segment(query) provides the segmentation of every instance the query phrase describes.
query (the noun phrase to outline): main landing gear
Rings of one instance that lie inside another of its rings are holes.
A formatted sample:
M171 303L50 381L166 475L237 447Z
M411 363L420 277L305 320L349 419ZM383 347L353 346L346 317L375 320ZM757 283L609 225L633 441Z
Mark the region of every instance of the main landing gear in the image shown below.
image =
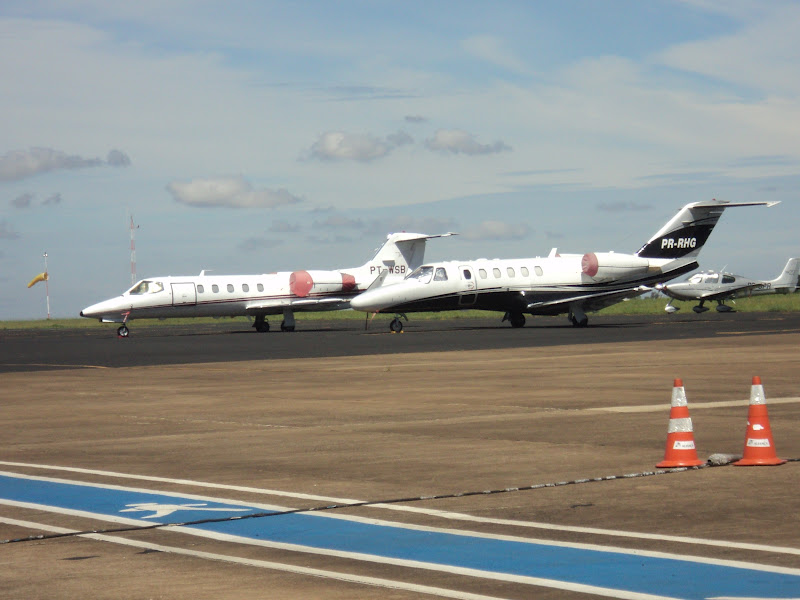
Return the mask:
M288 332L295 331L296 321L292 310L286 309L283 313L284 318L280 326L281 331ZM264 333L270 331L270 326L265 314L259 314L255 316L253 326L257 332Z
M572 324L576 327L586 327L588 324L588 318L582 308L578 307L572 307L568 315L568 318Z
M501 322L509 321L512 328L520 328L525 326L526 320L525 315L520 312L506 312Z
M266 319L266 315L260 314L255 317L253 325L257 332L262 333L269 332L270 328L269 322Z
M736 312L734 308L728 305L724 304L724 300L717 300L717 305L715 308L717 312L722 313L732 312ZM693 311L698 314L699 314L710 309L704 305L704 300L701 300L698 305L693 307Z

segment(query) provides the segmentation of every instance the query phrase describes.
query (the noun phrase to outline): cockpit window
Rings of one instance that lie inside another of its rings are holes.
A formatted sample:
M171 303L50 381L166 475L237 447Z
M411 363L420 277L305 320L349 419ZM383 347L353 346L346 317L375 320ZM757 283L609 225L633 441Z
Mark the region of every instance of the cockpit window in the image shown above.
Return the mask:
M426 283L430 282L432 275L433 277L434 269L432 266L420 266L407 276L406 280L414 280L418 281L422 283Z
M691 283L695 284L700 283L703 279L703 275L699 274L694 274L688 281Z
M440 267L435 269L434 281L447 281L448 277L445 269Z
M162 283L155 281L143 280L133 287L129 292L130 295L140 295L156 293L163 291L164 287Z

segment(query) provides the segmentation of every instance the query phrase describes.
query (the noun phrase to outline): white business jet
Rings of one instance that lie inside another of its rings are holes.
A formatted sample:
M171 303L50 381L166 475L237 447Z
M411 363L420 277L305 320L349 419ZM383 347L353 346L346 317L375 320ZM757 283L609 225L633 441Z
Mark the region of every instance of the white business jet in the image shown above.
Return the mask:
M266 316L282 314L281 331L295 330L295 312L339 310L348 308L351 299L366 289L379 277L385 282L400 280L420 265L424 259L426 240L454 234L432 235L400 232L388 235L387 240L371 260L359 267L339 270L303 270L255 275L206 275L204 270L197 276L170 276L150 278L140 281L121 295L90 306L81 311L80 316L97 319L102 322L122 323L117 332L120 337L126 337L130 334L126 323L136 318L204 317L253 316L255 329L260 332L269 331L270 326Z
M725 209L738 206L773 205L778 202L757 202L735 203L714 200L687 204L634 254L620 254L612 252L591 252L584 254L559 254L555 248L546 258L506 259L438 262L422 265L400 282L375 286L351 300L351 308L374 314L381 311L399 313L389 326L394 332L402 331L402 318L406 312L414 312L474 309L504 312L512 327L524 327L526 314L547 315L567 314L573 325L582 327L588 324L587 312L595 311L650 290L653 284L662 283L696 269L698 255Z
M693 307L693 311L699 314L710 309L703 305L705 301L717 301L716 311L721 312L729 312L733 310L724 300L768 294L788 294L796 291L798 284L798 270L800 266L800 258L790 258L779 277L771 280L756 280L726 272L709 271L692 275L687 281L656 286L660 291L671 298L665 308L666 312L671 313L677 312L680 308L672 305L673 300L695 300L699 303Z

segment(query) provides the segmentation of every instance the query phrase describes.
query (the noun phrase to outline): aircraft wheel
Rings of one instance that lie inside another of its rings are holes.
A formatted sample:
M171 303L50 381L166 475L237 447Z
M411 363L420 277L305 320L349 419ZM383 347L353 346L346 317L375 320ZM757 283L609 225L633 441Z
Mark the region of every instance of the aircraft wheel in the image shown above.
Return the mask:
M293 325L286 325L285 322L281 322L281 331L286 331L291 332L295 331L295 326Z
M526 320L525 315L521 313L510 313L508 319L512 328L520 328L525 326Z
M394 333L398 333L402 332L403 328L403 325L401 320L397 318L394 318L390 323L390 330Z
M129 335L129 330L126 325L123 325L119 327L117 331L118 337L123 338L127 338Z
M260 333L269 332L270 328L269 323L264 316L257 316L254 321L253 326L256 330L256 331Z
M588 324L588 319L589 318L585 317L581 319L580 320L573 316L571 319L573 326L578 327L586 327Z

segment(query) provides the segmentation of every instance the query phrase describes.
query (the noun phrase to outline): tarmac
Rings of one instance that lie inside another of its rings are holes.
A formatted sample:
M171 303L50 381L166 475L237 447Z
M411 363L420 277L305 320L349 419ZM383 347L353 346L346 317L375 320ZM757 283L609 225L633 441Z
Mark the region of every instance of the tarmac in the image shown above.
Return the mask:
M752 574L781 575L763 597L800 597L800 437L799 315L737 313L654 317L593 317L589 328L574 328L554 319L532 319L524 329L512 329L493 320L432 322L411 320L403 334L390 334L381 323L365 331L361 322L298 322L298 332L258 334L239 324L131 328L131 338L117 340L112 326L89 330L0 332L0 383L2 391L0 470L19 482L40 481L55 486L88 482L88 497L116 488L207 499L343 516L361 524L460 534L474 540L522 541L639 557L642 564L663 554L674 561L649 568L648 576L663 578L662 597L700 597L703 585L715 585L713 576L682 576L675 556L697 565L739 568L742 597ZM541 598L648 597L628 583L643 575L615 562L605 588L561 583L600 568L589 553L569 562L566 575L542 579L480 575L501 570L503 560L475 542L470 551L490 564L479 572L356 555L185 534L179 527L131 528L91 511L55 510L64 494L37 503L13 501L0 484L0 540L21 540L0 545L0 598L431 598ZM664 458L673 379L683 379L699 457L743 453L752 376L763 380L776 454L791 461L779 467L713 467L673 472L653 468ZM685 591L673 592L670 580L680 577ZM546 554L541 568L562 559Z

